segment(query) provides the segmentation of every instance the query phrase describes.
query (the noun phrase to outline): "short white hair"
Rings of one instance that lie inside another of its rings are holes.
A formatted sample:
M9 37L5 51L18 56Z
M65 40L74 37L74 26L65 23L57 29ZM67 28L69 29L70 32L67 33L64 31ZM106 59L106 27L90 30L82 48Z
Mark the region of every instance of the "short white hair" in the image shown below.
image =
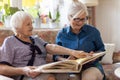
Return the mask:
M18 11L12 15L10 22L10 26L11 26L14 33L16 33L16 30L21 27L22 27L24 20L25 22L26 17L30 17L32 20L32 16L28 13L23 11Z
M78 0L72 0L72 2L69 6L68 14L68 18L70 16L75 17L79 15L80 14L85 13L87 17L88 15L88 11L86 5L85 5L81 2Z

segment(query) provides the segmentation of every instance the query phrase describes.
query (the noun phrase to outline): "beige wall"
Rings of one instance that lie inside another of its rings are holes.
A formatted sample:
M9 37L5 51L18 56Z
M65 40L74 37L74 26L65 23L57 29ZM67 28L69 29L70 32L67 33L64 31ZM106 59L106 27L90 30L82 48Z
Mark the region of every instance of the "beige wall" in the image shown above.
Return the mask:
M97 27L100 31L104 42L109 43L115 43L116 47L115 46L115 51L119 51L120 49L120 0L99 0L99 4L96 8L96 25Z

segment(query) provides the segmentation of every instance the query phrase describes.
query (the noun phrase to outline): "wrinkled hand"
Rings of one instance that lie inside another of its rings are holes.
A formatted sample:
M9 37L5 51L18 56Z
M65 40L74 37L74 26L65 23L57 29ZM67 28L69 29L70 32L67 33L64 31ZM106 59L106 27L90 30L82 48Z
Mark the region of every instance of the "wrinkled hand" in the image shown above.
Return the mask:
M36 76L40 75L40 72L37 72L33 70L37 68L38 67L32 66L26 66L28 67L24 67L23 70L26 76L33 78L38 77Z
M75 60L76 58L75 57L70 55L67 59L70 60Z
M92 51L91 51L88 56L93 56L94 52Z
M90 56L92 56L94 52L90 51L92 52L88 53L83 51L73 51L72 54L74 57L79 58L84 58Z

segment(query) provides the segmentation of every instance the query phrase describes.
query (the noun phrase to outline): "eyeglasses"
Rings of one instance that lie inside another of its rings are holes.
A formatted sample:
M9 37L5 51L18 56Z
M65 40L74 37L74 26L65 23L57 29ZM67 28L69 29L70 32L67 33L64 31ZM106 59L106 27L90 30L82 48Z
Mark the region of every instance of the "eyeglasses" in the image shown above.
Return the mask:
M87 18L89 17L84 17L86 18L74 18L72 19L76 22L81 22L79 21L84 22L89 19Z

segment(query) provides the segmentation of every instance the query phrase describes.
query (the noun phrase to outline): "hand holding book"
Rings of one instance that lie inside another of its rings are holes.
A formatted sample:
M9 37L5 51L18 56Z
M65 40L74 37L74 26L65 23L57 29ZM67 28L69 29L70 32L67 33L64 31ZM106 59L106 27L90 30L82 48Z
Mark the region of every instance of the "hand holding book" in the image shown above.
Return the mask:
M89 53L89 54L83 51L74 51L73 50L72 55L71 55L66 59L67 58L63 58L63 56L57 56L56 60L57 58L57 61L70 60L74 60L80 58L84 58L88 56L90 56L94 53L92 52ZM74 56L73 57L73 55L74 55ZM76 57L75 58L75 56L76 56Z
M84 58L89 56L93 56L94 52L92 51L89 53L87 53L83 51L81 51L81 54L79 58ZM66 59L71 60L72 60L79 59L73 56L70 56Z
M47 64L41 66L37 66L39 67L33 71L39 72L48 73L70 73L68 72L72 73L70 72L75 73L77 73L81 71L82 65L83 65L92 61L93 61L98 58L106 54L104 53L106 52L100 52L96 53L93 54L92 52L91 55L89 55L83 58L81 58L74 60L67 60L55 62Z
M73 50L72 55L74 55L75 58L84 58L93 54L93 52L88 53L83 51L74 51Z

